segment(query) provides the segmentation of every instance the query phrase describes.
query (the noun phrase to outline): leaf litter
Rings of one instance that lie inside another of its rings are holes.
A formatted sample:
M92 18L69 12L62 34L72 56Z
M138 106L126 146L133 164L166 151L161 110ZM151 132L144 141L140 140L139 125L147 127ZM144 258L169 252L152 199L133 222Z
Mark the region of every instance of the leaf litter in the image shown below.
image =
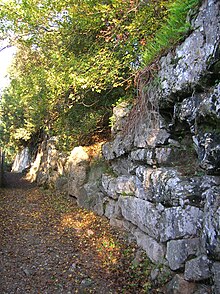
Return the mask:
M44 190L29 183L17 175L9 174L7 187L0 189L0 220L1 224L0 231L0 293L5 294L13 293L24 294L50 294L95 293L99 294L122 293L160 293L149 279L150 273L153 266L147 258L144 252L140 251L136 244L125 231L110 226L108 220L84 209L80 208L67 197L54 191Z

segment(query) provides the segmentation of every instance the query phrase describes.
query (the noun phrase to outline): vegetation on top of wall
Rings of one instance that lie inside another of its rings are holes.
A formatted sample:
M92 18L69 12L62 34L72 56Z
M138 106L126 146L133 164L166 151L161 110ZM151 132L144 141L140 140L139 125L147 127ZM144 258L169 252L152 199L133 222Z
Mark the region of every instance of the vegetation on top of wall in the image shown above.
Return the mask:
M112 111L112 107L122 96L125 100L137 96L137 90L134 84L134 79L140 68L147 65L156 56L179 40L189 27L185 20L189 9L196 6L200 0L153 0L149 1L113 0L102 1L94 0L89 1L67 0L58 1L52 0L13 0L4 2L1 6L0 40L7 39L18 48L10 73L11 84L4 92L1 100L0 145L12 149L22 145L27 145L31 142L41 140L43 136L58 136L61 148L68 151L78 144L85 145L93 143L109 134L109 119Z
M189 31L191 26L186 17L190 18L189 12L191 12L191 16L193 15L193 11L197 8L201 1L202 0L187 0L183 1L181 0L177 0L171 4L168 10L168 17L166 21L162 26L156 33L153 39L148 42L145 50L143 54L143 67L148 65L157 57L164 53L168 49L169 49L180 41L186 36Z
M79 144L89 144L109 128L108 119L112 110L112 105L121 97L135 95L133 80L137 69L140 64L140 58L149 38L151 38L160 27L166 17L168 4L175 0L153 0L149 1L113 0L100 1L96 0L85 1L71 0L63 0L59 1L51 0L13 0L4 2L1 6L0 17L0 39L9 38L18 49L10 73L11 83L3 94L1 104L3 140L1 144L5 146L5 142L12 146L24 145L36 138L37 134L43 132L49 136L58 136L62 149L68 150ZM93 139L89 141L86 136Z

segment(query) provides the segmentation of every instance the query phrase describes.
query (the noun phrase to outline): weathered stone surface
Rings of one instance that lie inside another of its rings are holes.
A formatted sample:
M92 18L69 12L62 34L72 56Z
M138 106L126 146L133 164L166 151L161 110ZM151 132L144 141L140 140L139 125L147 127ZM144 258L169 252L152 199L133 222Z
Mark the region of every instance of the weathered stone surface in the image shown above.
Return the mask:
M164 129L156 128L158 129L149 130L147 123L142 122L142 124L137 127L135 134L134 142L134 146L139 148L154 147L168 144L168 139L170 138L170 134Z
M108 142L102 146L102 153L105 159L108 160L112 160L126 154L127 153L132 149L133 143L133 134L131 133L132 134L124 135L118 134L112 142Z
M220 140L219 129L218 125L220 124L220 84L219 84L208 92L205 92L201 94L195 95L189 98L184 99L180 106L179 117L180 121L187 121L189 125L193 138L193 139L200 163L201 167L205 169L210 173L219 174L220 172ZM208 123L204 125L204 120Z
M220 137L219 133L211 132L209 131L204 133L202 130L198 135L194 137L197 149L198 157L199 158L201 167L206 170L210 174L220 174L220 146L219 141L220 143ZM217 123L220 123L220 119L219 122Z
M198 281L210 278L211 276L211 261L204 255L203 255L196 258L186 262L184 276L185 279L189 281Z
M152 188L151 174L155 170L151 168L147 168L144 166L138 166L138 168L136 170L136 175L139 181L136 182L137 187L135 195L136 197L142 199L151 200L153 199Z
M103 215L104 213L104 207L107 200L107 198L105 194L104 194L102 190L101 179L103 168L104 168L102 162L101 163L94 165L91 166L89 170L88 175L86 182L81 189L82 193L79 195L77 200L80 206L94 211L99 215Z
M213 63L214 64L217 60L217 55L216 53L218 49L220 32L219 18L220 5L218 0L210 0L208 1L204 1L199 13L194 23L195 30L193 32L181 45L177 47L174 53L170 53L161 59L161 69L159 72L159 77L161 81L162 92L160 98L162 104L167 105L174 99L175 93L184 92L189 92L193 87L199 83L203 76L207 73Z
M130 111L130 103L127 101L123 101L113 108L113 113L112 120L113 124L111 130L113 134L115 134L122 130L126 121L126 118L128 114Z
M220 84L219 82L216 86L207 93L205 91L205 93L200 95L200 99L201 103L199 105L197 109L197 116L199 116L205 118L220 119Z
M183 237L194 237L199 235L199 231L202 227L202 218L203 214L201 210L198 208L190 206L186 206L186 208L176 207L169 208L165 209L162 215L162 219L160 221L160 241L162 242Z
M179 201L179 199L181 199L180 195L177 196L177 192L179 194L184 191L183 190L182 185L180 188L181 182L181 180L177 171L172 169L158 169L153 172L152 173L150 177L152 183L153 195L153 200L156 202L160 202L163 204L174 204L178 205Z
M114 177L108 174L103 174L102 177L102 186L104 190L108 196L109 197L114 198L112 199L116 199L118 198L118 194L116 192L116 184L117 178Z
M80 191L83 186L86 182L89 166L89 158L88 154L84 151L83 147L79 146L81 147L75 147L72 151L66 163L65 170L68 176L68 193L73 196L77 198L80 194Z
M204 220L203 239L208 255L215 259L220 260L220 187L212 187L205 192L204 195L206 198L206 202L204 211L205 213Z
M130 154L131 159L134 161L146 162L147 164L152 165L156 164L156 161L154 159L154 149L150 148L144 148L142 149L138 149L134 151L133 150Z
M121 158L117 158L117 160L112 160L111 163L111 167L114 172L118 175L124 175L128 176L135 173L135 169L137 168L137 164L130 160L130 158L126 157L119 157Z
M68 184L68 179L66 177L62 176L63 177L58 177L56 181L55 182L55 189L59 191L63 192L65 191L66 193Z
M154 239L149 236L140 230L138 228L134 233L135 238L136 236L137 244L143 249L144 249L147 255L151 260L152 262L156 263L160 263L160 264L164 263L164 258L165 250L164 246L160 244Z
M191 282L186 281L183 276L184 275L178 274L173 277L173 278L169 283L166 288L166 294L194 294L196 289L196 284Z
M171 166L178 165L180 157L185 156L183 157L187 156L187 151L179 148L166 146L168 147L147 148L139 149L131 152L131 159L136 162L146 163L147 164L153 166L157 165L158 166L167 166L167 167Z
M104 189L104 190L108 195L110 197L116 199L121 195L125 196L128 195L128 196L135 195L136 185L136 181L137 181L136 177L132 176L121 176L116 178L112 176L107 174L103 174L102 179L102 185Z
M161 219L161 215L160 213L153 204L147 201L130 196L120 196L119 199L119 205L121 208L123 217L127 220L138 226L141 230L145 232L150 236L155 239L158 239L160 231L159 230L159 226Z
M111 199L105 203L105 216L110 219L121 219L121 212L118 202L112 199Z
M30 158L29 149L30 148L26 147L17 154L13 163L12 168L12 172L16 172L20 173L27 168L30 167Z
M172 240L167 243L167 248L166 259L168 260L169 266L172 270L176 270L184 267L185 262L190 256L194 256L199 254L200 248L200 240L199 238L195 238L193 239L173 240Z
M219 294L220 292L220 262L215 262L212 267L212 272L214 276L214 294Z
M147 198L150 200L157 203L162 203L163 205L176 206L193 205L197 205L199 206L202 199L201 195L205 188L204 189L200 188L201 182L200 178L196 177L192 178L184 177L175 169L171 168L159 168L148 172L148 177L146 180L147 188L152 190L151 196L149 192L148 194L152 198Z
M121 195L127 196L131 196L135 194L136 186L136 177L134 176L126 177L128 176L121 176L117 178L116 187L116 192Z

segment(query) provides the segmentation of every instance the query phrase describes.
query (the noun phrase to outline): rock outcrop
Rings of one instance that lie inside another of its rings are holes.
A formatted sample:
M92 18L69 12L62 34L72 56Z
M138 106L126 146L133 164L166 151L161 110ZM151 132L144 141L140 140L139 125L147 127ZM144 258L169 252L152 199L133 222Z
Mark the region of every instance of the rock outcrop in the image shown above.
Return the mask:
M29 168L31 163L31 159L28 146L27 148L22 149L16 156L16 157L12 166L12 172L16 172L20 173L24 171L25 169Z

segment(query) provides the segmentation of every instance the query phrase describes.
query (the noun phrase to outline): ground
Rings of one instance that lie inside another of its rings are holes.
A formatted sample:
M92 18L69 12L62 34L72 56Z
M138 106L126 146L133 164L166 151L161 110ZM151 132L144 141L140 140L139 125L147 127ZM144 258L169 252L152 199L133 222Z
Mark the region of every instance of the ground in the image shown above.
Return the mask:
M38 294L73 293L96 293L100 294L117 293L158 293L149 282L149 275L152 265L146 257L124 231L110 227L107 219L77 207L68 196L59 195L55 192L44 190L29 183L19 174L7 173L6 178L6 187L0 190L0 220L1 224L0 231L0 294L16 293L23 294L34 293Z

